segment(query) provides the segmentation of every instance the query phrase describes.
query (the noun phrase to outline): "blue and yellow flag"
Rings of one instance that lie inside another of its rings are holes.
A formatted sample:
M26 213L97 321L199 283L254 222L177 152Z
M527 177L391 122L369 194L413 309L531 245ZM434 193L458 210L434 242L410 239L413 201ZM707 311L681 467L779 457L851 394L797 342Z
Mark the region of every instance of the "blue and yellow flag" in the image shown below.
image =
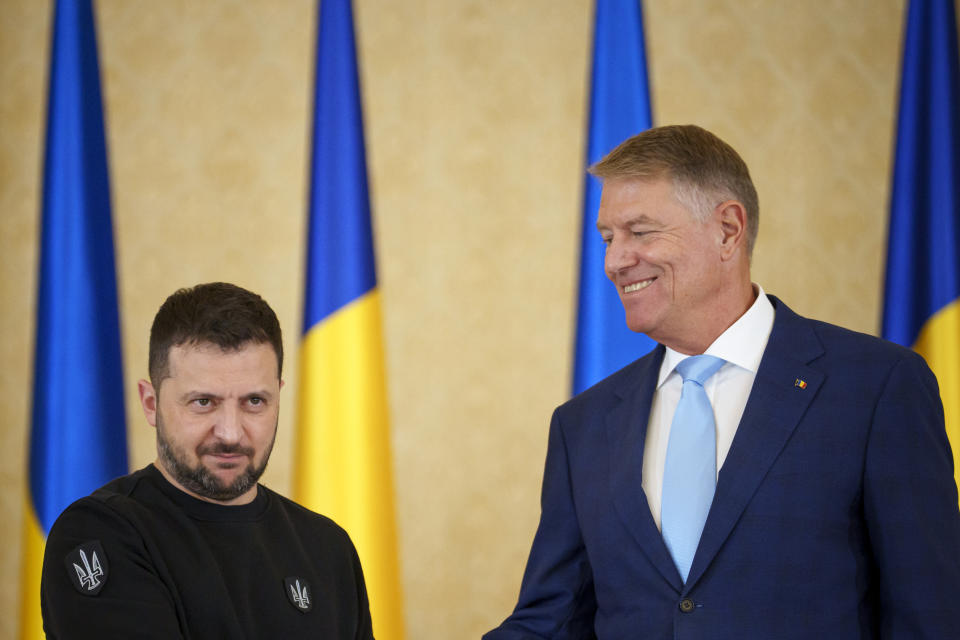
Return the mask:
M88 494L111 479L128 472L120 337L107 164L94 19L90 0L60 0L55 7L49 86L38 287L28 496L24 516L21 625L22 639L44 638L40 622L39 587L45 537L57 516L73 501Z
M297 443L295 449L294 498L307 507L331 517L347 530L358 550L365 575L376 637L381 640L400 640L404 634L395 521L392 468L379 293L377 289L352 10L350 0L323 0L320 7L316 68L315 103L304 319L299 386Z
M652 125L640 0L596 0L589 124L586 160L589 166L599 161L619 143ZM626 325L623 308L615 287L607 278L604 271L605 247L595 226L601 193L601 182L588 174L586 178L582 225L581 256L573 380L573 392L577 394L651 350L656 344L645 335L632 332Z
M910 0L904 40L899 113L889 229L885 296L882 334L887 339L911 347L922 354L938 378L948 434L953 447L955 474L960 474L960 294L960 69L958 65L957 26L953 0Z

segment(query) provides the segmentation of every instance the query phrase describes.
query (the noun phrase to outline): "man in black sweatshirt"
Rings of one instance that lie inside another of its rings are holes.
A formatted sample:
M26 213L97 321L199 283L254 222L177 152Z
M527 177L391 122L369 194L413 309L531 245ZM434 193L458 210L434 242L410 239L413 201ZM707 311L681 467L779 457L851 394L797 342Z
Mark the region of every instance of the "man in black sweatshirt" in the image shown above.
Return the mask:
M332 521L306 509L257 483L267 464L277 430L283 354L280 328L275 313L260 296L230 284L211 283L177 291L159 308L150 333L149 378L137 384L144 415L157 432L156 462L130 475L115 480L70 506L54 524L46 544L41 592L44 628L48 638L308 638L367 640L373 638L367 597L360 563L348 535Z

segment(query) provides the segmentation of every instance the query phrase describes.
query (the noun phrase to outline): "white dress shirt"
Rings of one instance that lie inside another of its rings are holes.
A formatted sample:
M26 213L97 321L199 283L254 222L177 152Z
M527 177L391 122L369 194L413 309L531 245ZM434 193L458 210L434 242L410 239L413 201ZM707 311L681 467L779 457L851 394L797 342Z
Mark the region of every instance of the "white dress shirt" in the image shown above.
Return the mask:
M727 362L706 382L704 387L713 408L717 430L717 465L718 474L726 457L736 432L773 326L774 310L762 288L755 284L756 299L749 309L711 344L704 353L721 358ZM654 392L647 430L642 472L642 486L657 528L661 527L662 484L667 447L672 420L682 391L682 378L674 368L688 356L667 348L660 370L657 387Z

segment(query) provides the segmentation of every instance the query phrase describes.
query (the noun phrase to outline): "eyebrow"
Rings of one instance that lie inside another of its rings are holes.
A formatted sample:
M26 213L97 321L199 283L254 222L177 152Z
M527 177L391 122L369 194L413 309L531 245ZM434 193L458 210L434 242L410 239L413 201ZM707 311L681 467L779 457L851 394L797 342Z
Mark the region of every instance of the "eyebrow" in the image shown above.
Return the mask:
M191 390L182 394L179 398L180 402L188 402L191 400L198 398L205 398L222 399L221 395L201 390Z
M644 214L639 215L627 220L624 225L628 227L637 224L656 224L656 221ZM597 230L602 231L609 228L603 225L598 221L596 225Z
M267 390L256 390L241 396L243 398L247 398L255 396L258 396L270 399L274 398L274 394Z
M224 399L222 395L197 389L186 392L180 396L180 401L189 401L199 397L210 398L218 400ZM270 399L274 399L274 393L265 389L258 389L243 394L239 397L242 399L258 396Z

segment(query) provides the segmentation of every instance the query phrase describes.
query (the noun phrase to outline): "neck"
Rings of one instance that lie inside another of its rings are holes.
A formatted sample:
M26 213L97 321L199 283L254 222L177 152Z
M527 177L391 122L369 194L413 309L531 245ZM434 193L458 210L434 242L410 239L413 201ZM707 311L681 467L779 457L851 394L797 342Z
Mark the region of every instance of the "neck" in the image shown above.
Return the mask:
M704 353L717 338L740 318L753 304L758 294L748 277L731 290L729 286L724 289L724 295L707 309L683 334L659 341L664 345L684 355L698 355Z

